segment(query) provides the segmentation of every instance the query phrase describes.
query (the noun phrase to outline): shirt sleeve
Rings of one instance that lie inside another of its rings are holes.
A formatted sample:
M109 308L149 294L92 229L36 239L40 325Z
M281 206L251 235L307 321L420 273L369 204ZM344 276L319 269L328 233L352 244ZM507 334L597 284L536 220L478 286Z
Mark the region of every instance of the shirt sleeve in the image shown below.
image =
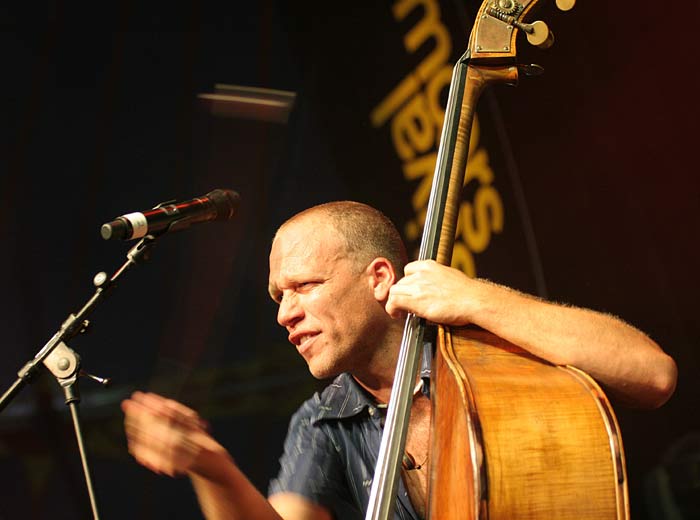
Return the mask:
M325 428L322 421L314 423L313 419L318 413L318 394L303 404L292 417L284 444L284 451L280 459L280 468L277 477L271 480L268 490L268 496L278 493L296 493L331 510L337 519L356 519L362 517L362 513L350 498L345 473L345 465L342 461L337 445L333 440L331 431Z

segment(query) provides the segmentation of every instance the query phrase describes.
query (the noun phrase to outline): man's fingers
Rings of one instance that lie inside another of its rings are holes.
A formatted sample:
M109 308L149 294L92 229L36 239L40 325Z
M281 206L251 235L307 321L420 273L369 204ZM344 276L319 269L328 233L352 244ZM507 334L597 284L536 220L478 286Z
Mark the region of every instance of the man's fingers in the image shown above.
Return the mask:
M137 392L133 392L131 398L122 403L122 409L127 413L148 413L154 416L160 416L187 427L207 430L209 426L207 421L201 418L197 412L190 408L174 400L153 393Z
M177 471L175 466L168 457L165 457L162 452L155 450L144 444L129 444L129 453L142 465L148 469L158 474L164 474L173 477L183 474L185 471Z
M136 414L130 413L125 420L125 431L127 436L129 452L135 457L138 462L156 472L174 476L186 473L200 450L197 441L199 437L205 435L198 430L183 428L172 422L169 418L150 414Z
M404 275L410 275L431 268L432 264L439 265L433 260L416 260L408 263L404 268Z
M131 399L140 404L151 409L155 412L165 413L170 412L181 415L185 417L198 417L197 412L190 408L172 399L167 398L154 393L137 391L132 394Z

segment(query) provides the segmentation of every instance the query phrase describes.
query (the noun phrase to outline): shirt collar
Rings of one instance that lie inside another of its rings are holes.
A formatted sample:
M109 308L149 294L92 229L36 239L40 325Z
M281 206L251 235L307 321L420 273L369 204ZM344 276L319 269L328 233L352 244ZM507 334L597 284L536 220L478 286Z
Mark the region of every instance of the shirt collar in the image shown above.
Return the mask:
M319 397L318 414L312 420L312 424L325 420L340 420L356 416L366 409L378 406L372 398L355 380L349 373L342 373L334 379L332 383L323 390ZM429 397L430 380L432 359L432 343L425 342L422 352L421 361L420 376L424 383L422 390Z

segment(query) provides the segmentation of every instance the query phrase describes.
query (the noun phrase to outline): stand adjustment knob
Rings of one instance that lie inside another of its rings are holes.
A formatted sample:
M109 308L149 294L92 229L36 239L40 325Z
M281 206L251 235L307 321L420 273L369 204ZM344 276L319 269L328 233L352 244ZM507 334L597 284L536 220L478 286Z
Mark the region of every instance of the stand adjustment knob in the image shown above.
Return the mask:
M100 287L104 285L109 281L109 277L107 273L105 272L99 272L94 276L93 281L94 286L99 288Z
M103 378L89 373L81 369L79 375L90 379L100 384L104 387L110 386L112 382L111 378Z

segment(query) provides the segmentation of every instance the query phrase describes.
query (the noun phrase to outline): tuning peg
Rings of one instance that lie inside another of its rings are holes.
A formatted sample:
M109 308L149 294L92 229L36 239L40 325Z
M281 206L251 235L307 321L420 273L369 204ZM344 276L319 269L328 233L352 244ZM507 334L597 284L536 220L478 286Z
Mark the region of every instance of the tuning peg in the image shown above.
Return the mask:
M528 77L534 77L542 75L544 72L544 68L537 64L517 64L518 72Z
M554 44L554 35L545 22L541 21L536 21L531 24L526 24L526 29L527 39L529 43L542 49L548 49Z
M571 10L574 6L576 2L576 0L556 0L556 4L559 9L563 11L567 11Z
M514 26L523 31L527 34L527 38L530 43L542 49L548 49L554 44L554 36L544 21L536 21L532 23L523 23L518 21L515 17L504 12L500 9L506 6L500 3L497 8L495 4L487 8L486 14L502 21L510 26ZM563 4L573 6L574 0L556 0Z

